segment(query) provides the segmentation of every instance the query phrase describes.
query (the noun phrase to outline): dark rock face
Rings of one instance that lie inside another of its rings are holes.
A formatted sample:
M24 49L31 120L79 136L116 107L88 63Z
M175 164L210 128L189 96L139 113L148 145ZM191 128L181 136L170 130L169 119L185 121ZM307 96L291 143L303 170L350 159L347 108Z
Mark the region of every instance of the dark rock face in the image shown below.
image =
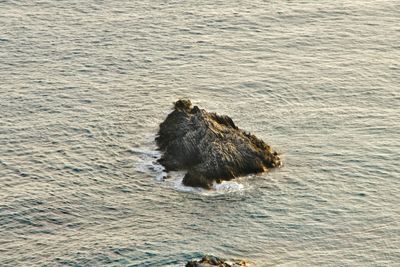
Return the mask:
M206 255L199 261L191 261L186 264L185 267L211 267L215 266L222 267L246 267L248 266L246 262L244 261L239 260L229 261L219 258L210 255Z
M214 181L219 182L223 180L230 180L238 176L267 171L268 169L281 166L281 161L277 153L271 149L271 147L253 135L238 128L229 116L221 116L214 113L210 113L196 106L192 107L190 100L178 100L175 104L173 112L168 115L165 121L160 124L160 128L156 140L160 150L164 152L162 157L159 161L166 169L166 171L179 170L188 170L182 182L188 186L210 188Z

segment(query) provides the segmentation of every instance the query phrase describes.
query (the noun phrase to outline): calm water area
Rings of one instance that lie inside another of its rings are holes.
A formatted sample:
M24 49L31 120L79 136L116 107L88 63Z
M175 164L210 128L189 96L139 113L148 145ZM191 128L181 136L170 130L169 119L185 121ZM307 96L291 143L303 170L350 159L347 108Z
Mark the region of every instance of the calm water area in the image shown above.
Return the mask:
M400 2L396 0L283 1L239 0L146 0L142 1L114 0L17 0L0 0L0 266L183 266L185 262L207 253L222 257L246 259L258 266L400 266ZM207 110L231 116L236 125L255 134L281 153L285 166L267 173L245 176L208 191L181 186L182 173L172 173L167 181L162 181L163 169L155 162L160 155L154 141L158 128L179 98L190 98L194 104Z

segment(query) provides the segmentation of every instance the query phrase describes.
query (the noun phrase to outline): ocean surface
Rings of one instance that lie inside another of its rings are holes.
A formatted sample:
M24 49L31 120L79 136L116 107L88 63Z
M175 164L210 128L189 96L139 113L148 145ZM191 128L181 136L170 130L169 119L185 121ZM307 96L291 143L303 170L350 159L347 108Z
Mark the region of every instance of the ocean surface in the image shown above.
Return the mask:
M154 0L150 1L72 0L0 0L0 266L183 266L185 262L207 253L222 257L245 259L259 266L400 266L400 2L396 0L313 1L209 0L200 1ZM238 126L257 135L282 154L285 166L272 172L244 177L217 186L209 191L181 186L182 173L171 173L168 180L162 182L163 169L155 162L160 155L154 141L159 126L179 98L190 98L194 104L210 111L231 116Z

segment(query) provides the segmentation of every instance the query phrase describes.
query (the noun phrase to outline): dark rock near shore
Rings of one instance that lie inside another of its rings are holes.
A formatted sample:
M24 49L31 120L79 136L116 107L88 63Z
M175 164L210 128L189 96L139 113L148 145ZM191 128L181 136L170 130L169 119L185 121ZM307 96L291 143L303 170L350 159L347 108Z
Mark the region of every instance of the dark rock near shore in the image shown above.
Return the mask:
M245 267L249 266L245 261L239 260L233 260L229 261L224 259L218 258L214 256L209 255L205 255L201 260L197 261L191 261L186 264L185 267L212 267L216 266L221 267Z
M190 100L178 100L175 104L173 112L168 115L165 121L161 123L156 141L160 150L164 152L159 162L166 168L166 171L183 170L188 170L182 182L188 186L210 188L215 180L218 183L224 180L230 180L238 176L254 173L264 172L269 169L281 166L281 161L278 153L272 150L270 146L253 135L238 128L234 123L230 117L217 115L216 113L210 113L196 106L192 107Z

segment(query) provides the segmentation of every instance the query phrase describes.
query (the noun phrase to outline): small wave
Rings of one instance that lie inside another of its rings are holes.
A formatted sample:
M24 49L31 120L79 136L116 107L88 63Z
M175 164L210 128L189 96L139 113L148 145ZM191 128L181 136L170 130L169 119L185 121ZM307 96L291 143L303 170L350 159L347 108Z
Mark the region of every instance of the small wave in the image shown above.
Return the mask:
M165 169L162 165L158 164L157 161L161 156L160 152L158 151L150 150L134 149L129 150L134 154L138 155L138 161L135 166L137 171L141 173L150 173L151 175L155 175L156 180L160 182L163 181L167 174L166 175Z
M140 160L136 165L136 170L141 173L148 173L155 177L155 180L159 182L164 182L166 185L178 190L176 191L198 193L204 195L208 195L221 194L238 191L241 191L245 189L244 185L236 180L227 181L223 181L219 184L215 182L214 183L211 189L207 190L207 189L192 187L183 185L182 181L186 171L174 171L167 173L164 167L156 161L162 156L159 151L144 150L138 149L131 149L132 152L138 155Z
M235 191L242 190L244 189L244 185L240 183L233 181L224 181L219 184L214 184L213 188L215 188L215 190L226 191Z
M186 192L198 193L204 195L212 195L228 193L233 192L245 190L245 186L237 181L223 181L219 184L215 182L214 183L211 189L208 190L203 188L186 186L182 183L185 172L179 171L177 172L170 172L168 175L168 179L165 180L166 183L170 185L175 189L179 191Z
M159 151L155 150L148 150L133 148L132 147L129 151L134 154L135 154L144 159L149 158L153 158L151 159L157 158L157 159L161 157L161 153Z

